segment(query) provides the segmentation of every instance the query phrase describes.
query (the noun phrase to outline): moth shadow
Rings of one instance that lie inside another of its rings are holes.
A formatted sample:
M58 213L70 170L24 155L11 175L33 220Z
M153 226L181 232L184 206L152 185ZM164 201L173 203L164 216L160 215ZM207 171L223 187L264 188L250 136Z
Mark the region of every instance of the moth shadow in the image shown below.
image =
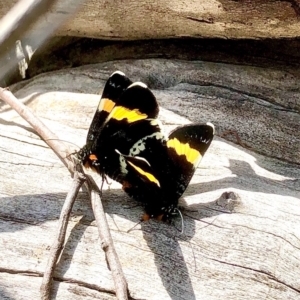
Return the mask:
M275 193L279 195L286 196L297 197L298 191L300 187L300 183L299 179L276 179L258 174L248 162L240 160L229 159L228 174L221 179L219 178L214 181L195 183L191 183L184 195L191 195L209 192L215 190L231 188L249 191L250 192L258 192L266 194L271 194ZM288 176L288 166L279 175ZM292 175L298 178L300 174L299 169ZM279 171L273 169L273 174L278 175ZM296 169L296 166L289 166L290 170ZM263 167L267 170L266 166Z
M191 270L197 262L192 258L186 254L192 246L189 242L194 236L196 229L196 223L207 215L202 212L205 207L200 205L197 207L187 208L190 210L198 210L193 212L183 210L184 216L184 229L183 234L180 234L181 228L181 221L180 217L174 218L174 223L170 224L153 220L142 223L134 229L128 234L134 234L134 230L141 230L144 239L147 245L154 255L154 262L162 283L166 291L172 299L196 299L195 293L193 287L196 283L191 275ZM48 222L57 220L64 202L66 195L65 193L48 193L50 194L23 195L11 197L1 198L1 215L4 221L7 220L9 226L5 226L2 230L15 233L29 226L39 226ZM76 219L69 223L71 227L67 236L63 250L56 267L55 278L62 278L73 272L69 273L74 262L73 258L77 249L84 238L87 228L91 226L95 226L93 213L87 193L81 191L74 204L71 217ZM111 216L117 216L125 219L131 221L127 228L120 228L120 231L125 234L128 229L134 224L138 223L144 211L142 206L137 204L137 202L131 199L120 189L115 189L108 191L103 191L102 200L105 212ZM58 284L52 288L53 295L57 294ZM51 223L44 228L52 227ZM118 225L117 217L114 222ZM10 222L13 222L14 226L10 226ZM149 274L151 278L157 276Z
M10 290L6 287L7 288L3 287L3 289L1 286L0 291L0 295L1 299L10 300L15 300L15 298L5 291Z
M162 283L164 287L171 299L197 299L193 286L200 284L195 281L196 276L191 276L194 272L195 265L197 265L197 261L194 255L190 256L188 253L193 253L192 245L189 241L195 236L197 226L197 222L201 222L203 218L210 216L216 216L228 211L217 203L218 199L214 199L211 203L200 204L187 206L183 198L179 203L185 207L182 209L183 217L183 228L181 228L182 224L181 216L177 216L169 223L153 220L141 223L129 231L133 234L137 229L142 231L143 237L154 256L154 262ZM116 190L109 192L104 192L102 197L110 200L104 201L105 211L111 215L115 214L133 222L134 224L138 224L144 211L142 205L131 199L120 190ZM195 272L201 272L200 269Z
M187 206L184 198L180 200L180 204L185 206L180 208L183 216L183 231L181 234L181 219L178 215L171 224L154 221L148 223L144 222L141 227L143 232L143 236L148 246L154 254L154 258L156 267L163 284L171 299L197 299L193 286L199 285L196 279L201 272L197 267L198 261L194 253L193 246L190 242L195 235L200 222L209 216L217 216L224 213L224 209L216 209L216 205L217 199L210 203L193 205ZM208 225L204 222L204 226Z

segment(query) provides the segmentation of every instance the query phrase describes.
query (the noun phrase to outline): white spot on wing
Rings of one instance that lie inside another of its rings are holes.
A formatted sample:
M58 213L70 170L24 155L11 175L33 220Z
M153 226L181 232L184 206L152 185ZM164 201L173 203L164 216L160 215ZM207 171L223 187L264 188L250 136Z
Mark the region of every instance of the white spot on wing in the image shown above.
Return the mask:
M147 88L147 85L145 83L141 82L135 82L131 84L128 88L128 89L133 87L136 86L140 86L144 88Z
M159 126L157 127L162 128L162 123L157 119L152 119L150 123L152 126ZM148 120L150 120L149 118Z
M208 125L212 127L213 129L213 134L215 134L215 128L213 124L209 122L207 122L206 125Z
M116 149L114 150L119 154L119 158L121 170L122 175L123 174L127 174L128 172L127 167L127 163L123 155Z
M150 164L145 158L137 156L135 156L135 159L143 161L149 166L150 166Z
M109 76L111 77L116 74L118 74L122 76L124 76L126 75L122 72L118 70L119 71L116 71Z
M157 140L161 140L165 139L164 135L160 132L156 132L143 138L137 141L131 148L129 154L129 156L137 156L138 154L146 149L145 146L145 141L150 138L156 138Z

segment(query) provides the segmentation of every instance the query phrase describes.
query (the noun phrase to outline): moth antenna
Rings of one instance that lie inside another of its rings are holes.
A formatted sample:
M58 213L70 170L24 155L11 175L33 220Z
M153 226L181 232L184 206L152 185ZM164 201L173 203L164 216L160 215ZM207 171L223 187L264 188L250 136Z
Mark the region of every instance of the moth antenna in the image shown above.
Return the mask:
M141 205L139 204L134 204L136 205L128 206L129 207L124 207L124 209L132 209L136 207L139 207Z
M81 148L77 145L69 141L61 139L47 139L43 141L56 141L54 140L58 141L62 141L73 145L77 148L79 149ZM68 160L71 155L77 153L75 152L73 153L68 153L70 154L66 155L65 159L66 158L68 158ZM62 152L66 152L68 151L64 151Z
M143 222L143 220L141 220L137 223L133 226L133 227L128 230L127 229L127 233L128 233L134 229L135 227Z
M195 273L197 269L197 267L196 261L195 254L192 243L188 240L184 238L181 239L184 240L188 242L192 250L193 257L194 263ZM177 207L176 209L179 213L181 215L182 221L182 230L180 234L184 233L183 232L184 227L183 220L183 216L181 212ZM189 216L185 214L183 214L186 216Z
M102 176L102 182L100 190L100 196L102 196L102 192L104 184L104 180L108 185L109 187L111 183L108 182L107 177L103 172L101 176Z
M189 241L188 241L191 247L193 255L194 261L195 273L197 271L197 267L195 255L192 243Z
M184 230L184 222L183 217L181 211L177 208L174 209L179 213L179 214L181 218L181 228L180 235L183 234ZM176 229L179 231L177 228Z
M194 261L194 265L195 271L196 273L197 267L195 255L194 248L193 249L193 245L189 240L185 240L190 244L190 248L191 246ZM197 212L197 209L196 211L190 210L188 211L193 212ZM189 215L185 213L183 214L188 217L189 217Z
M47 139L44 141L51 141L52 140L61 141L71 144L77 148L79 149L81 148L77 145L69 141L60 139Z
M109 182L107 178L107 176L105 176L105 180L107 185L108 185L108 189L110 190L110 185L111 187L112 182Z
M196 261L195 254L192 243L188 240L185 241L190 245L192 251L194 263L194 270L196 273L197 269L197 266Z

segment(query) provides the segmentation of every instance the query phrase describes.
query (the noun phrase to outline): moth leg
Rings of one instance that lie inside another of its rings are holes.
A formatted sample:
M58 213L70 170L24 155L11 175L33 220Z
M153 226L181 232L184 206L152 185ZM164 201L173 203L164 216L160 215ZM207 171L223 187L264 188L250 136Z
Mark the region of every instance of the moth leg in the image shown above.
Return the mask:
M112 183L113 182L109 182L106 175L104 173L102 176L102 180L104 175L104 179L107 185L108 185L108 189L110 190L110 187ZM102 183L103 185L103 180Z
M104 181L108 184L109 188L111 183L108 183L107 176L103 173L101 174L102 180L100 191L100 195L102 196L102 192L104 184Z

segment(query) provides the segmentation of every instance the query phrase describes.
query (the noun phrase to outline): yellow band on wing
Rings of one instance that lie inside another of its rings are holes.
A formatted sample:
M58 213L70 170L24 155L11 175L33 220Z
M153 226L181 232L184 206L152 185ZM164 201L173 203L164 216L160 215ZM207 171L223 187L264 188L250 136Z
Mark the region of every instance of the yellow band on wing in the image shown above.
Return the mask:
M155 183L156 185L160 187L160 184L158 180L150 173L143 170L132 163L128 161L129 164L137 171L141 174L148 178L151 182Z
M105 111L109 113L111 112L115 105L115 102L107 98L102 98L100 102L98 108L99 111Z
M125 119L127 119L129 123L135 122L140 120L145 119L148 117L146 114L140 112L138 109L133 109L133 110L120 106L116 106L118 107L115 107L111 114L111 118L115 119L119 121Z
M188 143L184 144L179 141L178 139L174 138L169 140L168 139L167 145L169 148L173 148L179 156L180 155L185 155L188 162L192 163L193 165L200 161L200 160L202 157L199 151L196 150L190 147Z

